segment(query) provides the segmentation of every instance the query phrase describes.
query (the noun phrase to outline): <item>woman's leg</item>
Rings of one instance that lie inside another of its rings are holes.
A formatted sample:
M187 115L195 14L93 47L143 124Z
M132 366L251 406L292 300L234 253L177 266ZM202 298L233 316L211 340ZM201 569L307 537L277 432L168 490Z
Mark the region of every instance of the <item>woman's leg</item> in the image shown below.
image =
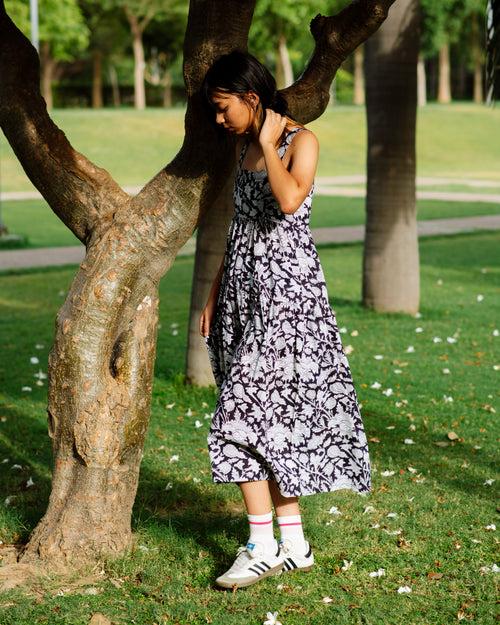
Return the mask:
M279 490L276 481L271 479L269 482L269 489L277 516L300 515L299 500L298 496L292 497L284 497Z
M248 514L257 515L265 514L272 511L271 501L268 480L258 480L260 481L240 482L238 483L242 492Z

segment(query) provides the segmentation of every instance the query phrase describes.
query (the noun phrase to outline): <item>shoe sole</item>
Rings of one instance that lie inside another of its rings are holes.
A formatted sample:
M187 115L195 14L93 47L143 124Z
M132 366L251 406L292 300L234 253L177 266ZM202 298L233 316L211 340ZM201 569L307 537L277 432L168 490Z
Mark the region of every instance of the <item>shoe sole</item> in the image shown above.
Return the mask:
M223 580L216 580L216 584L224 588L237 588L246 587L251 585L267 577L277 574L283 567L282 563L271 568L267 571L258 577L253 576L250 578L244 578L240 580L236 581L230 580L227 581Z
M304 567L296 567L292 569L287 569L283 568L283 573L285 574L292 573L300 571L305 571L303 572L311 571L314 566L314 564Z

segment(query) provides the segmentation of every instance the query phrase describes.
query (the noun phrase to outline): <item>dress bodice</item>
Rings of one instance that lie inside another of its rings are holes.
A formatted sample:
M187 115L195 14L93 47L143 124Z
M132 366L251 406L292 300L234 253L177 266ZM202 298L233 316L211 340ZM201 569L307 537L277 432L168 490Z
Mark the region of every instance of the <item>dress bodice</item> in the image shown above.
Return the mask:
M235 180L233 195L235 209L234 218L248 219L263 225L279 221L291 221L298 224L308 225L314 187L314 181L302 205L292 214L287 214L282 212L269 184L266 170L251 170L242 168L242 164L250 142L247 139L240 152ZM278 155L282 160L294 135L304 128L298 127L287 132L278 147Z

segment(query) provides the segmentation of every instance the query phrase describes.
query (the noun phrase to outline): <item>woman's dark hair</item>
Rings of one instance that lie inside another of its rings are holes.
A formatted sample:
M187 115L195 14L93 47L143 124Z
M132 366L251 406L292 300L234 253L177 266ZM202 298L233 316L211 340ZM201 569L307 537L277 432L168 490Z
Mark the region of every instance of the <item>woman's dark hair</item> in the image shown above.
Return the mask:
M253 91L259 96L262 112L267 108L271 109L281 115L291 117L286 99L276 88L276 81L267 68L250 53L238 49L231 52L217 57L205 75L201 88L201 92L206 109L212 122L215 123L215 114L216 108L211 99L215 92L225 92L235 95L241 94L242 98L246 92ZM263 121L263 117L258 121L259 127Z

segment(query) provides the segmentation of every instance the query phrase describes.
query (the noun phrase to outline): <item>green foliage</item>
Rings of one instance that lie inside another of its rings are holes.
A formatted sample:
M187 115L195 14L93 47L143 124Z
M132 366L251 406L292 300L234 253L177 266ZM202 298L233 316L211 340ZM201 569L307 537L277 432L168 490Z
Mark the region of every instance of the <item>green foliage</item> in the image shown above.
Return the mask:
M77 0L39 0L39 36L40 42L46 42L50 43L51 54L54 59L61 61L68 61L76 58L87 48L89 41L89 30L84 19ZM7 12L26 37L30 39L31 31L29 17L29 0L6 0L5 4Z

